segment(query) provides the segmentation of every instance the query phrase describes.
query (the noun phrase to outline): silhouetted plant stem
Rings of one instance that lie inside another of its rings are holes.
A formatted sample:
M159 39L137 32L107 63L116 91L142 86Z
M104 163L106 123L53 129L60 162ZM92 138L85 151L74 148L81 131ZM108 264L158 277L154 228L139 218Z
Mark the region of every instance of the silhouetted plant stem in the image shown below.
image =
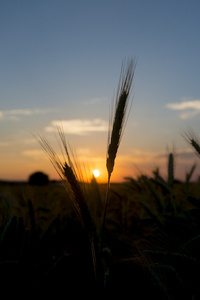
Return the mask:
M105 205L103 218L102 229L101 244L101 250L102 252L103 245L103 241L105 226L105 222L107 210L108 201L110 186L110 181L111 175L108 176L107 188L106 192Z

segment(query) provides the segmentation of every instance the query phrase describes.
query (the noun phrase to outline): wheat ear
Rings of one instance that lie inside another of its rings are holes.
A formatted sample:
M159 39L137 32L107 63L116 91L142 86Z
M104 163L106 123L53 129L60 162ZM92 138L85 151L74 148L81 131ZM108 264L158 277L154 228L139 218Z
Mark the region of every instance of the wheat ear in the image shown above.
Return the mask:
M189 131L184 134L184 137L188 143L192 146L195 151L195 152L199 158L200 156L200 142L199 138L195 135L194 131L190 129Z
M66 142L64 133L62 127L58 127L58 131L61 142L62 147L64 148L63 155L65 158L65 163L61 162L61 161L56 153L42 134L36 136L36 138L46 153L57 172L63 181L64 184L70 199L75 209L77 215L83 227L87 233L89 237L91 249L94 270L95 278L97 278L96 269L96 231L94 222L89 210L85 196L85 195L80 185L78 178L83 175L78 176L78 173L80 173L80 169L77 163L70 154L71 152L68 151L68 146Z
M121 74L119 82L115 105L115 113L114 120L112 123L112 132L109 128L108 143L109 143L107 153L107 161L106 163L108 175L110 177L112 172L113 172L115 160L123 132L127 114L127 110L130 97L129 96L132 83L136 65L136 61L132 59L128 61L126 67L124 63L122 65Z

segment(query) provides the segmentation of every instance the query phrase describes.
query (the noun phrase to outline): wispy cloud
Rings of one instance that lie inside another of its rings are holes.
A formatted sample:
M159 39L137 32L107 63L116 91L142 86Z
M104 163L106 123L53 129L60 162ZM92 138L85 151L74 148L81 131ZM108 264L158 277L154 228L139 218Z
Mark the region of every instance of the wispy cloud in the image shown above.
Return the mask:
M22 151L22 155L24 156L33 157L31 158L37 159L43 157L44 157L44 152L45 151L36 149L32 149L30 150L26 150Z
M200 114L200 100L185 100L181 102L168 103L166 106L168 108L172 110L185 111L181 113L180 116L181 119L186 119L191 118L197 115L198 114Z
M88 148L77 148L76 151L77 155L81 157L85 156L86 157L91 156L91 150Z
M91 119L93 120L85 119L73 119L69 120L65 120L59 121L55 120L51 122L51 125L46 127L45 130L48 132L57 132L57 127L61 122L63 130L65 133L79 135L86 135L92 132L104 132L108 130L108 125L107 121L100 119Z
M51 109L20 109L16 109L14 110L4 110L0 111L0 120L4 120L7 119L11 120L16 121L20 120L20 117L25 116L29 116L39 114L44 114L54 111Z
M105 97L96 97L92 98L84 102L84 104L89 105L95 105L100 103L106 100L109 100Z

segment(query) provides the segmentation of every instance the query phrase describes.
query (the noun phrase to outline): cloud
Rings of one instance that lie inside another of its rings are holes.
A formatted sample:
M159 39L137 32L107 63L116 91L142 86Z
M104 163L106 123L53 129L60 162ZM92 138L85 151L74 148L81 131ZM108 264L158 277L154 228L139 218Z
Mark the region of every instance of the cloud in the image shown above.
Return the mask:
M95 132L104 132L108 130L108 125L107 121L100 119L91 119L93 120L85 119L73 119L69 120L65 120L59 121L55 120L50 123L52 124L44 129L48 132L57 132L57 127L61 122L63 131L68 134L83 135L87 135L88 133Z
M196 109L200 110L200 100L194 100L190 101L185 101L177 103L177 102L173 103L169 103L168 102L167 107L174 110L179 110L192 109Z
M43 150L33 149L31 150L24 150L22 153L23 156L32 157L36 159L39 158L44 157L44 152Z
M94 98L90 99L84 102L86 105L94 105L101 102L101 99L99 98Z
M45 114L50 112L54 110L50 109L17 109L15 110L8 110L0 111L0 120L8 119L11 120L16 121L20 120L20 117L23 116L29 116L39 114Z
M85 106L86 105L95 105L103 102L106 101L108 102L110 100L106 97L95 97L90 99L86 101L84 101Z
M91 150L88 148L80 148L76 149L76 151L77 155L83 157L84 156L89 157L87 156L91 156Z
M26 145L36 144L36 139L34 138L26 138L21 141Z
M180 102L169 103L165 106L168 108L172 110L185 111L179 115L181 119L186 119L191 118L197 115L198 114L200 114L200 100L187 100Z

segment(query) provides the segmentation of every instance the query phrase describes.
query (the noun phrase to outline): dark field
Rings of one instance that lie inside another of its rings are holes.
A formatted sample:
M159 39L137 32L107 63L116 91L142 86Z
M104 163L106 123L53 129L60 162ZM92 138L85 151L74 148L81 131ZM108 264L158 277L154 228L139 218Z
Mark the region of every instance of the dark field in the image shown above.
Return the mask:
M106 189L106 185L100 185L94 180L89 184L85 185L86 197L95 226L97 234L97 275L95 279L92 259L92 255L87 233L78 218L63 185L56 183L50 183L45 186L31 186L25 183L19 184L0 183L0 230L1 234L0 259L1 293L5 292L8 298L13 293L17 296L28 298L32 296L47 298L55 294L59 297L71 299L80 294L95 299L108 297L111 299L119 294L128 295L130 299L200 299L200 183L179 183L175 182L170 185L155 174L151 179L143 176L136 181L130 178L124 184L111 184L103 241L101 229Z

